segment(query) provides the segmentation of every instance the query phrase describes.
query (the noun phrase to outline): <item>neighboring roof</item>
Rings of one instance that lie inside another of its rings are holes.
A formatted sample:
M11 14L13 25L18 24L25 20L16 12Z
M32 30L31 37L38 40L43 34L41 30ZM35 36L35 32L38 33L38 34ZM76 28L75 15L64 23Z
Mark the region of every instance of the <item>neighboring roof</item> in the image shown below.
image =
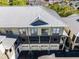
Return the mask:
M2 42L6 37L7 36L0 35L0 57L3 56L1 54L3 54L5 50L2 44Z
M2 43L3 47L6 49L10 49L14 44L16 40L15 38L7 38L3 40Z
M12 7L8 6L10 7L0 7L0 27L35 27L31 25L30 24L35 21L37 17L38 17L45 22L49 24L45 25L40 25L40 27L46 27L44 26L49 27L51 26L52 28L53 26L56 27L65 27L66 26L64 22L62 22L60 17L59 16L56 12L52 10L52 11L49 9L45 7L39 6L32 6L20 7L12 6L14 7L10 6Z
M79 22L77 21L79 18L79 14L75 14L71 15L67 17L62 18L64 22L68 25L71 30L72 32L73 30L73 33L77 35L79 31Z
M0 44L0 51L2 54L6 51L5 50L2 44Z
M4 40L6 37L7 36L1 36L0 34L0 42Z

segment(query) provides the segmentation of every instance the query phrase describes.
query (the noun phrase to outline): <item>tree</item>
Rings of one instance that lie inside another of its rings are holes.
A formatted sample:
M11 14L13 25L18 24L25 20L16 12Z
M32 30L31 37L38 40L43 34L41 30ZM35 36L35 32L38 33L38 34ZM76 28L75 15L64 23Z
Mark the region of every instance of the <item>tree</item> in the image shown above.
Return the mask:
M48 7L56 11L56 12L60 12L62 9L62 7L57 3L53 3L55 4L49 4Z
M9 4L8 0L0 0L0 6L5 6L9 5Z
M66 6L62 7L62 9L60 15L65 17L70 15L74 13L74 11L75 11L73 7L67 6Z
M13 0L13 5L22 6L26 5L27 3L28 5L28 1L26 0Z
M65 17L70 15L73 14L74 10L74 8L70 6L65 6L67 5L62 6L57 3L53 3L55 4L49 4L49 6L48 7L56 11L60 16Z

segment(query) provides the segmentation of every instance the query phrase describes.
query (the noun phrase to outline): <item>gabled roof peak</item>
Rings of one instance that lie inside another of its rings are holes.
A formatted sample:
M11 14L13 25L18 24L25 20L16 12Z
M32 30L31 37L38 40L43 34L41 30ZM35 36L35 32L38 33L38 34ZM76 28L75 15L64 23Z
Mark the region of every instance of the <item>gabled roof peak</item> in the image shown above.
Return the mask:
M45 22L38 17L37 17L34 22L31 23L32 26L38 26L42 25L46 25L49 24Z

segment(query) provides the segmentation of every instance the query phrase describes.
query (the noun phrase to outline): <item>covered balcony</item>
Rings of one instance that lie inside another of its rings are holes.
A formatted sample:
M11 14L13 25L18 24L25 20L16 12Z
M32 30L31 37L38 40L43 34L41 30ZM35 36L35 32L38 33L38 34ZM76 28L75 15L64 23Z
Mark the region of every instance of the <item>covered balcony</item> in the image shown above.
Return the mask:
M1 32L1 35L6 35L7 37L18 38L17 42L18 41L19 41L23 44L30 44L28 43L33 44L38 44L36 43L40 44L41 42L41 44L45 43L43 44L51 43L49 44L54 43L58 43L59 44L63 35L63 30L65 30L61 27L56 27L50 28L52 27L48 27L42 28L44 27L40 28L36 27L31 27L33 28L28 28L20 29L22 28L14 29L4 29L4 32ZM65 35L64 34L64 36L65 36Z
M63 46L65 39L61 37L64 37L62 36L66 37L66 35L62 33L64 33L63 30L65 30L61 27L57 28L59 27L52 27L54 28L49 27L45 27L44 29L44 27L40 28L36 27L31 27L33 28L25 28L11 29L5 30L5 35L8 37L17 38L16 42L15 43L16 47L20 45L21 44L29 44L27 45L32 44L48 44L49 46L49 43L52 47L52 44L55 44ZM62 42L61 43L61 41L62 41Z
M58 35L54 36L30 36L27 38L22 38L21 40L23 45L24 44L29 44L27 43L34 44L41 44L39 43L44 44L49 44L50 42L50 44L54 43L58 43L59 45L60 41L61 35L57 36Z
M64 35L63 34L63 28L53 28L47 27L49 28L28 28L28 29L24 31L24 30L19 33L21 33L20 36L21 38L20 39L22 44L41 44L39 43L44 44L42 43L46 44L48 43L53 44L51 43L56 44L54 43L59 44L60 44L60 42L62 38L62 36L66 36ZM24 34L25 34L25 35L24 36Z

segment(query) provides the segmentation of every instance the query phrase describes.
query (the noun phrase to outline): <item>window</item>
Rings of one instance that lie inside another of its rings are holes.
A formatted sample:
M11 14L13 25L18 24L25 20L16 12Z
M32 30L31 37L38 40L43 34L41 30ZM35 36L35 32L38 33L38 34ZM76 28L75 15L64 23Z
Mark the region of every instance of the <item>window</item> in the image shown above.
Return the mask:
M47 29L41 29L42 36L43 35L48 35L49 30Z
M12 29L7 29L9 28L5 29L7 35L8 34L13 34Z
M60 31L60 29L58 28L53 28L53 33L59 33Z
M25 35L26 35L26 29L20 29L19 32L20 30L20 34Z
M6 34L6 33L5 29L0 29L0 33L2 34Z
M59 28L57 28L56 31L56 33L59 33Z
M38 29L36 28L32 28L31 27L30 32L32 36L38 35Z
M17 29L12 29L13 34L18 35L19 35L19 30Z

